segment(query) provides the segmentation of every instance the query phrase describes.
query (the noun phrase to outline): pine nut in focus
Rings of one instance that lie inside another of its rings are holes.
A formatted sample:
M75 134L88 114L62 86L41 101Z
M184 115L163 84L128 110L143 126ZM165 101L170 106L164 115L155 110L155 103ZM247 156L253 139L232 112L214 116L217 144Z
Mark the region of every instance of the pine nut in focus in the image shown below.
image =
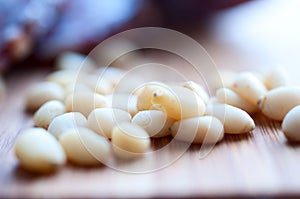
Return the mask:
M63 149L59 143L55 138L55 137L42 128L32 128L26 130L17 138L15 146L15 153L22 167L29 171L39 173L48 173L54 171L56 167L64 164L66 160L66 157Z

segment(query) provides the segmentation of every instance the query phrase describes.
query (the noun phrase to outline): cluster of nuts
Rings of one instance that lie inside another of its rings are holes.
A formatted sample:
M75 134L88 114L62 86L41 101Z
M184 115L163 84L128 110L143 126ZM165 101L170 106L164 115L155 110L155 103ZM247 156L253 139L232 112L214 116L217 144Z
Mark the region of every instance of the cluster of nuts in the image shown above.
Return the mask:
M300 116L300 87L290 85L287 77L285 71L280 68L276 68L264 75L247 72L232 75L231 72L229 76L234 78L225 78L224 84L226 85L226 88L217 89L215 101L228 104L242 109L251 114L253 114L259 111L269 118L277 121L282 122L282 129L287 139L291 141L300 141L300 134L299 130L300 126L298 119Z
M138 86L133 90L125 85L120 89L116 89L126 71L114 68L97 68L93 61L86 59L84 70L78 67L85 57L72 53L65 53L58 61L59 70L49 75L46 82L36 83L28 89L26 97L26 106L28 110L35 112L33 119L36 127L26 130L18 137L15 147L15 151L21 165L28 170L33 172L46 173L53 171L57 166L64 164L67 160L75 164L85 166L92 166L97 165L111 157L126 160L130 160L141 156L146 152L151 150L151 139L172 135L177 140L192 143L215 144L223 139L224 134L238 134L250 132L256 127L250 115L260 111L271 119L283 121L283 130L288 138L300 141L300 136L297 132L298 126L296 119L300 113L300 88L287 87L287 82L282 72L275 70L263 76L248 72L239 73L229 80L223 77L225 87L217 89L215 97L210 98L202 86L192 81L184 82L148 82Z

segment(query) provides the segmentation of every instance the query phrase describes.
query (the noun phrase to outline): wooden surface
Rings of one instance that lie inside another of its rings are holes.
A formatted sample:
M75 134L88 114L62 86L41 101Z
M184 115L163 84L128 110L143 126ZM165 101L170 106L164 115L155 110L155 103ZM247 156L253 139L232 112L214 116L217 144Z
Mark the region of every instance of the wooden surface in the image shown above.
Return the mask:
M33 125L31 116L23 111L24 91L32 82L41 81L49 71L41 69L33 71L16 71L10 74L7 78L8 94L5 102L0 104L0 197L101 197L105 198L126 197L239 197L262 197L266 196L279 197L300 197L300 145L287 142L280 128L280 123L272 121L259 114L254 117L257 126L254 131L244 135L226 135L223 141L215 147L211 153L204 159L199 159L199 145L194 145L181 157L169 166L160 170L143 174L131 174L118 171L107 167L91 168L83 168L67 165L51 176L37 176L29 174L18 167L17 162L12 150L16 138L22 130ZM255 70L262 70L258 66L266 65L272 66L276 63L286 65L288 73L296 83L300 83L295 74L300 72L297 63L296 55L290 54L282 54L281 50L265 51L260 50L264 54L253 51L253 41L257 41L254 36L250 42L239 36L234 40L220 36L218 30L226 35L240 24L227 16L245 8L245 6L225 13L213 23L212 30L202 34L199 39L219 66L236 70L250 69ZM159 142L154 143L155 147L168 142L167 138ZM231 24L224 28L220 23L224 21ZM142 167L146 165L141 161L133 163ZM154 160L153 164L158 163L166 157ZM267 46L268 39L260 45ZM299 44L299 40L294 40L295 44ZM286 51L289 46L284 46ZM169 153L173 153L174 147Z

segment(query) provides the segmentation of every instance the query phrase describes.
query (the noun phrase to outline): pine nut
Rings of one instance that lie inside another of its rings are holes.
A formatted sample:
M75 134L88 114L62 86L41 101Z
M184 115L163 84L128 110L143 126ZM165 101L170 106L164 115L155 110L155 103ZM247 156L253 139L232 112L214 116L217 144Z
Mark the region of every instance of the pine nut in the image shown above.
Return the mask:
M282 121L286 114L295 106L300 104L300 88L294 87L280 87L273 89L268 92L259 100L258 105L261 110L263 114L272 119Z
M159 89L168 87L167 85L159 82L149 82L142 87L138 89L135 93L137 96L137 107L138 111L147 110L153 109L153 105L152 100L154 91Z
M59 141L63 147L66 153L67 157L69 161L78 165L87 166L95 166L100 164L108 158L110 151L110 145L109 141L105 138L96 134L96 133L89 129L82 127L72 128L66 130L64 134L59 137Z
M266 87L268 90L272 90L273 89L281 86L285 86L289 85L289 81L287 76L286 71L281 68L277 67L278 68L273 69L266 74L264 78L264 83Z
M114 127L112 131L112 139L113 151L116 157L117 157L121 159L131 159L136 158L143 155L150 147L150 140L149 136L145 130L139 126L129 123L123 123L116 126Z
M88 118L88 125L90 129L91 129L100 135L104 136L108 138L111 138L112 131L113 127L118 125L122 122L130 122L131 120L131 115L127 112L123 110L114 108L98 108L93 110L90 114Z
M147 110L145 111L141 111L136 114L132 119L132 123L133 123L141 127L146 130L150 137L158 138L170 135L170 133L169 129L174 122L174 120L168 117L167 116L163 111L157 110Z
M138 112L137 107L137 97L134 95L128 94L114 93L116 94L106 95L108 105L107 103L107 105L108 107L121 109L128 112L133 116Z
M87 127L87 120L81 113L77 112L72 112L70 113L66 113L58 116L54 118L50 124L49 123L48 131L52 134L57 138L59 138L67 129L72 128L76 128L80 126L83 127Z
M47 129L52 120L59 115L65 113L65 107L63 103L59 101L55 100L51 100L42 105L37 111L34 115L33 119L36 126L41 127Z
M50 100L57 100L62 101L64 98L64 91L61 86L55 83L49 82L40 82L42 83L37 83L30 86L26 93L26 106L27 110L31 111L35 111L42 105L46 102Z
M100 108L107 107L107 101L105 96L96 93L90 92L75 92L66 98L65 102L66 108L67 111L78 112L82 113L84 116L88 117L88 116L92 110L93 110L96 108Z
M265 94L267 91L267 90L262 82L253 74L249 72L244 72L240 74L239 74L235 80L232 86L232 90L255 106L257 106L257 103L261 96Z
M214 117L210 116L204 116L200 117L191 118L180 120L174 123L172 127L171 126L172 135L175 139L186 142L194 143L198 143L213 144L219 142L224 136L224 130L223 125L220 120Z
M201 98L193 93L191 90L185 88L173 86L174 87L164 88L160 88L156 90L153 92L153 96L152 103L155 103L161 105L163 109L169 117L175 119L175 120L179 120L192 117L198 117L203 115L205 111L205 105Z
M83 83L89 87L90 87L90 89L96 92L96 93L104 95L111 94L113 90L113 83L106 78L102 76L100 75L102 74L97 75L94 74L90 75L86 75L84 79Z
M225 103L234 106L243 110L247 112L248 113L253 113L257 111L258 110L257 106L254 105L249 102L240 96L235 92L228 88L221 88L216 91L216 95L218 102L223 103Z
M18 159L22 167L27 170L32 172L41 173L47 173L51 172L55 170L57 166L64 164L66 160L65 154L63 149L59 143L55 138L55 137L42 128L33 128L26 130L17 138L15 146L15 152Z
M288 112L284 118L282 124L282 129L285 135L289 140L296 141L300 141L300 131L299 133L300 125L299 121L300 115L300 105L297 105Z
M252 118L244 111L243 110L230 105L224 104L210 104L206 106L206 111L205 115L209 115L213 116L217 118L223 123L224 127L224 132L228 134L238 134L245 133L251 131L255 128L255 124Z
M79 74L79 72L78 71L68 70L62 70L60 71L56 71L50 74L47 78L47 79L49 82L53 82L58 84L62 87L64 88L68 86L70 84L83 81L84 77L85 74Z
M96 66L96 65L91 58L90 60L87 56L77 53L73 52L63 52L58 58L56 62L56 65L58 69L63 70L69 70L78 71L91 72L95 70Z
M192 91L196 94L202 99L205 104L207 104L209 100L209 96L202 86L192 81L187 81L182 84L183 87L188 89Z

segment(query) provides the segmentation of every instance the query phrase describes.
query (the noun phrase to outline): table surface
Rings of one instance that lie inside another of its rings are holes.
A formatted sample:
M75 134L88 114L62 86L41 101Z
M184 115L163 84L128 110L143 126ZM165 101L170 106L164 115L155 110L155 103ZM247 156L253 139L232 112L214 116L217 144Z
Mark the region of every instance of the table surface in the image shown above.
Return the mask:
M5 101L0 104L0 196L20 197L113 197L243 197L271 196L276 197L295 197L300 196L300 172L298 171L300 163L300 144L291 143L287 141L281 130L280 123L268 119L260 114L254 116L256 127L254 131L243 135L226 135L223 141L215 146L211 153L203 159L199 158L200 145L193 145L177 160L168 166L156 171L139 174L121 172L107 167L83 168L67 165L58 170L55 174L47 176L37 176L26 172L19 167L12 149L16 138L23 129L33 126L32 116L24 111L24 94L27 87L34 82L42 81L50 71L42 68L38 70L21 70L10 73L6 78L8 92ZM259 71L267 69L275 65L284 65L294 84L300 83L297 77L297 73L300 69L296 67L299 61L295 52L299 52L299 39L287 32L284 37L280 35L267 37L279 27L270 25L263 31L253 34L245 30L246 24L259 30L263 22L254 23L253 19L249 19L250 13L246 10L251 10L259 15L264 7L270 10L263 15L266 22L280 6L277 0L274 6L270 1L265 1L269 3L249 3L222 13L213 20L211 27L196 38L210 54L219 68L232 69L238 71L251 69ZM169 158L176 151L176 147L170 149L165 157L153 160L153 165ZM296 31L297 27L286 25L283 21L278 24ZM143 167L150 162L138 161L133 164ZM279 42L273 44L274 50L270 45L277 37ZM243 33L235 37L233 32ZM168 142L168 137L161 142ZM289 11L294 5L290 3ZM241 16L242 19L237 19L236 15ZM162 144L157 141L154 146ZM295 45L290 45L289 41Z

